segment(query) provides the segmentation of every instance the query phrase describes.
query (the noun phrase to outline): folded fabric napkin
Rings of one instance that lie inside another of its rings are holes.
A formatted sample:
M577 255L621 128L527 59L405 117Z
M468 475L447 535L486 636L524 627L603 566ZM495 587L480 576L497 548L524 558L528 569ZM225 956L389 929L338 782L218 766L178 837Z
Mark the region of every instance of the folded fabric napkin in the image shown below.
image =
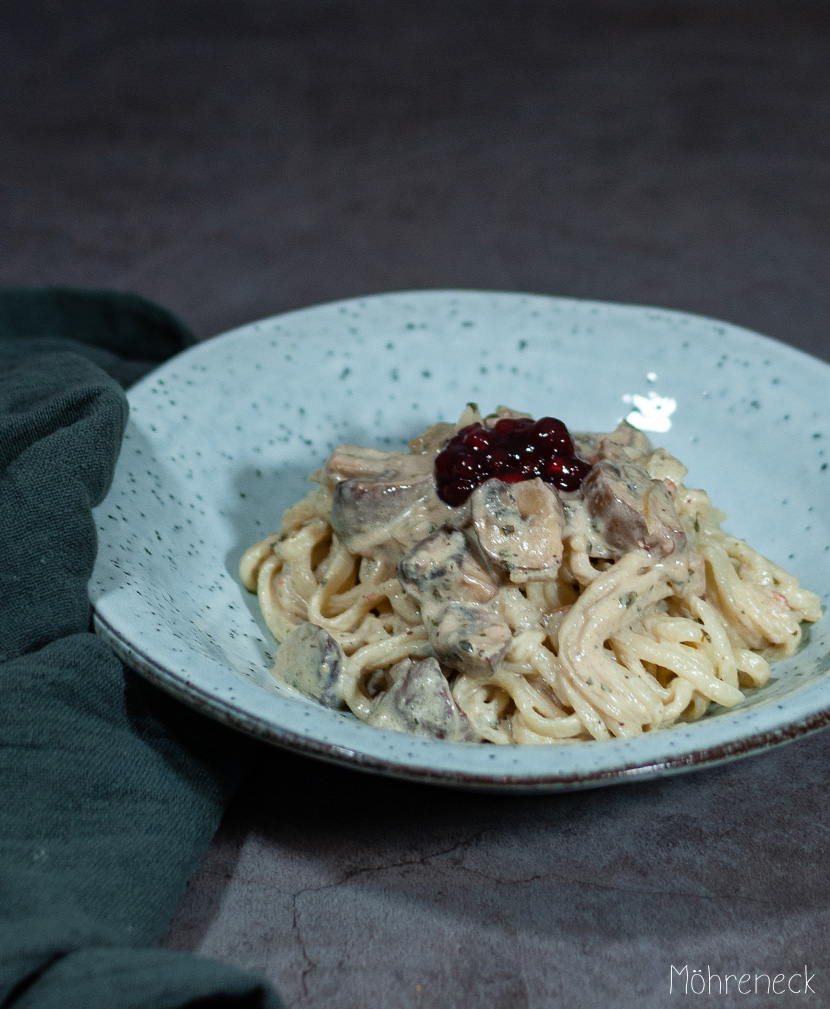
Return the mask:
M280 1007L280 1000L260 977L203 958L155 948L257 745L184 707L122 666L102 639L90 632L87 587L95 556L96 534L91 512L108 491L127 416L124 386L194 340L186 328L167 312L133 295L57 290L0 290L0 1008L9 1009L213 1006Z

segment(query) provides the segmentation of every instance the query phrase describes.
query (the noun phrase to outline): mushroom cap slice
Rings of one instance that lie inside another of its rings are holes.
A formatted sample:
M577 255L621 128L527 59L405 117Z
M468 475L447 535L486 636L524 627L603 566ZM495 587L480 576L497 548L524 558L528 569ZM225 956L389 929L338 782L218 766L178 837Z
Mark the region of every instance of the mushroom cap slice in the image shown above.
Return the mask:
M352 553L368 557L396 551L398 545L397 557L442 524L461 526L467 522L469 513L466 507L455 508L438 499L433 478L434 455L428 454L409 454L398 452L384 452L347 445L338 447L327 462L321 482L332 492L331 524L341 543Z
M498 590L498 582L486 562L474 553L467 538L461 530L444 526L440 528L416 544L401 560L398 567L398 577L405 591L419 603L422 609L432 603L443 606L451 601L486 602L494 598Z
M378 727L452 741L474 741L476 737L469 720L455 702L447 680L436 658L428 658L418 661L404 659L390 670L391 687L379 697L368 718L369 723Z
M321 482L328 486L332 486L339 481L354 478L393 480L408 482L431 474L435 456L423 453L407 453L396 451L391 452L355 445L343 444L337 446L325 464Z
M630 462L619 462L606 459L596 463L581 485L581 491L588 512L600 527L608 544L622 552L638 548L663 557L684 550L687 544L686 536L672 501L662 481L654 480L639 466Z
M352 553L367 556L393 538L393 531L422 500L429 496L432 485L430 476L411 481L351 478L338 483L334 490L330 514L332 527L341 542Z
M539 478L529 480L513 483L492 479L477 487L471 496L472 519L478 541L484 553L503 568L515 584L554 578L562 562L565 515L561 499L554 488Z
M305 621L292 631L278 649L271 671L275 679L328 707L334 709L346 707L341 687L345 663L345 655L339 643L322 627Z
M587 432L573 433L577 454L587 460L610 459L614 461L640 461L652 452L652 445L647 435L624 419L613 432L607 434Z
M504 659L512 641L512 630L491 605L451 601L428 623L428 632L436 655L448 666L480 678L488 678L494 673Z

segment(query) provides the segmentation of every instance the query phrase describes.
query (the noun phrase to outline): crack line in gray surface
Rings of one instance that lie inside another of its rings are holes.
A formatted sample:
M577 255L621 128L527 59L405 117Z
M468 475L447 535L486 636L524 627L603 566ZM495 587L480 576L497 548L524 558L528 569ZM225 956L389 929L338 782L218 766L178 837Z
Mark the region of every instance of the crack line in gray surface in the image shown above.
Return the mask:
M489 881L506 885L523 885L541 880L552 879L571 884L630 894L715 901L722 900L734 900L765 906L780 906L780 901L751 897L736 893L707 894L672 890L662 890L605 883L585 878L568 876L561 873L551 872L513 879L506 879L490 874L483 870L462 865L462 870L481 877ZM799 909L818 911L823 910L822 905L799 903Z
M298 921L297 899L302 893L308 891L300 891L292 897L292 930L296 936L303 959L306 963L301 972L300 979L303 997L307 997L309 995L307 981L308 975L318 966L318 962L314 960L309 956Z
M336 888L362 875L371 873L375 874L393 869L415 865L424 865L432 860L450 855L471 845L492 828L482 828L465 840L461 841L446 849L412 858L377 866L365 866L348 871L338 880L316 886L306 887L296 892L295 897L299 897L306 893L315 892Z
M308 976L319 964L308 953L298 918L298 899L304 895L337 888L363 875L374 874L398 868L415 865L426 865L429 861L452 854L472 844L491 829L483 828L466 839L455 844L449 848L415 858L373 867L363 867L349 871L341 879L317 886L304 887L292 895L292 930L296 936L300 951L306 964L301 973L301 985L304 998L308 996Z

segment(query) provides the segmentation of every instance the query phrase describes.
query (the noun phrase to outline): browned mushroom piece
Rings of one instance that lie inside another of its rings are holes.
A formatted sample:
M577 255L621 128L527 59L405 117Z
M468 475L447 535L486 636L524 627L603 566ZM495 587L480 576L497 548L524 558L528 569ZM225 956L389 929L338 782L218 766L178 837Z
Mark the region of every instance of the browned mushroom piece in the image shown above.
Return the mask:
M503 660L512 640L512 630L490 606L476 603L451 602L427 624L431 642L437 656L451 668L467 672L478 677L487 678L496 670Z
M346 707L341 688L345 662L345 655L339 643L321 627L306 621L295 628L278 648L272 669L275 678L328 708L336 709Z
M428 658L418 661L405 659L395 665L388 674L392 684L387 691L380 695L367 719L374 726L402 732L407 732L450 741L474 741L476 737L468 718L460 709L453 698L448 682L436 659Z
M620 462L606 459L596 463L583 482L581 490L588 511L599 527L609 545L622 552L637 548L665 557L686 547L686 536L671 499L662 481L653 480L642 468L632 462Z
M598 448L601 435L590 432L572 432L576 455L588 461L598 458Z
M473 550L466 536L460 530L443 527L417 544L398 564L398 578L405 591L419 604L421 615L437 658L449 667L481 676L490 675L502 661L512 638L512 632L497 610L498 581L486 561Z
M362 556L370 556L380 547L393 539L393 531L419 503L429 496L429 481L423 480L409 484L395 480L384 481L375 480L349 479L338 484L334 490L330 515L331 524L340 541L351 553Z
M637 461L652 452L652 445L648 437L644 432L624 420L622 420L614 431L600 438L598 452L600 459L625 460Z
M514 483L506 483L494 478L479 486L471 496L472 518L478 541L485 554L504 569L513 583L550 579L556 575L563 557L564 509L557 490L538 478Z
M336 447L326 463L323 472L323 482L332 485L340 481L355 478L390 480L396 478L400 481L408 483L416 479L431 476L434 459L431 455L423 453L408 453L397 451L388 452L367 447L345 444Z
M649 438L641 431L623 419L614 431L606 434L583 432L573 434L574 441L577 455L586 460L609 459L616 461L639 461L653 450Z
M435 457L430 454L383 453L377 450L346 445L338 447L327 462L322 479L323 484L333 488L331 524L339 539L350 552L363 556L372 556L395 542L405 550L443 524L461 525L468 520L469 509L449 507L436 495L432 472Z
M398 567L398 576L404 588L421 606L434 602L444 605L453 600L471 602L488 602L497 595L498 581L486 561L472 550L468 539L461 530L442 527L418 543L401 561Z

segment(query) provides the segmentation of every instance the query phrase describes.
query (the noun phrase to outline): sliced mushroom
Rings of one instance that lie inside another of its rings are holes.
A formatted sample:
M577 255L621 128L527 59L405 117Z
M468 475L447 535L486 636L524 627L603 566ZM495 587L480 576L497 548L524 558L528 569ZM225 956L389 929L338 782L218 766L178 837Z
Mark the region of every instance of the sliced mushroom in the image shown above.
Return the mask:
M405 590L423 606L432 602L444 605L453 600L468 602L488 602L496 596L499 583L484 561L471 550L469 541L461 530L442 527L418 543L401 561L398 568L398 577Z
M436 659L429 658L418 661L405 659L390 670L391 686L377 701L367 719L370 724L400 732L408 732L451 741L473 741L475 737L471 724L454 700L447 680Z
M612 433L604 434L581 432L573 435L577 454L586 460L601 459L610 459L616 461L638 461L652 451L651 442L643 432L623 419Z
M335 709L346 707L341 688L345 659L345 655L339 643L321 627L306 621L293 630L278 648L272 669L272 675L278 680L327 707Z
M398 451L388 452L366 447L344 444L337 447L327 461L323 473L323 481L330 486L340 481L353 478L376 479L388 480L396 478L400 481L408 483L421 477L431 476L434 457L425 453L406 453Z
M623 419L615 430L601 439L599 445L599 458L618 459L637 461L652 452L652 442L645 433Z
M376 549L391 540L391 529L401 523L406 517L429 493L430 481L425 479L409 484L396 481L349 479L337 485L334 491L330 515L332 527L340 540L351 553L363 556L371 556Z
M512 639L512 632L497 610L498 581L484 559L474 552L466 536L460 530L443 527L417 544L398 564L398 578L407 594L418 602L422 618L437 658L448 666L480 676L490 675L502 661Z
M536 479L507 484L494 478L477 487L471 496L472 518L479 544L486 555L502 567L515 584L555 577L562 561L565 514L561 499L555 489L540 479Z
M639 548L664 557L686 548L686 536L671 499L662 481L654 480L640 467L630 462L615 462L607 459L596 463L583 482L581 490L588 512L600 528L608 544L623 552Z
M453 508L438 499L433 478L434 455L428 454L387 453L347 445L337 448L326 464L322 482L332 489L331 522L335 533L348 550L357 555L371 557L388 550L390 543L401 547L398 556L442 524L463 525L468 521L469 507Z
M478 677L489 677L500 665L512 641L512 631L494 609L484 604L474 603L450 602L444 608L425 620L432 645L437 656L446 664L452 668L464 671Z

